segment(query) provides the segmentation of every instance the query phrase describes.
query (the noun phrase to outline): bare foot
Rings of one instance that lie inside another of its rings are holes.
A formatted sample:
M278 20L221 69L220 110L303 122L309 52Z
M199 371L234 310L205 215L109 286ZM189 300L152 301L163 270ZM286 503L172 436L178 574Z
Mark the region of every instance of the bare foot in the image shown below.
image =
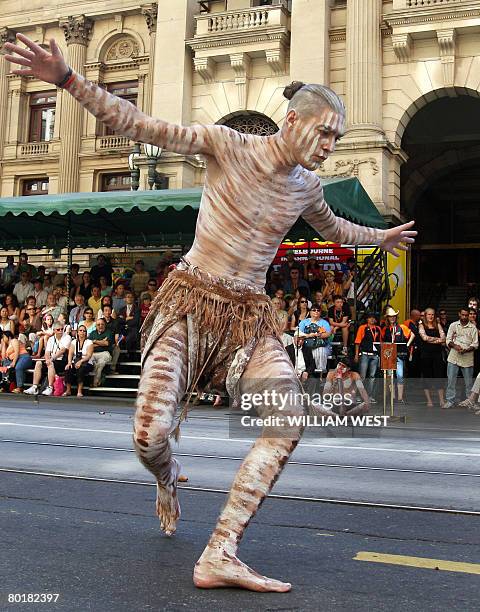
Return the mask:
M246 589L259 592L287 592L291 590L291 584L283 582L260 575L242 562L236 557L224 552L220 555L207 560L203 555L196 564L194 569L193 580L196 587L207 589L212 588L233 587Z
M157 484L157 494L156 509L160 522L161 528L167 536L173 535L176 530L176 524L181 514L180 506L177 496L177 484L180 472L180 464L174 459L172 459L171 472L169 481L166 486Z

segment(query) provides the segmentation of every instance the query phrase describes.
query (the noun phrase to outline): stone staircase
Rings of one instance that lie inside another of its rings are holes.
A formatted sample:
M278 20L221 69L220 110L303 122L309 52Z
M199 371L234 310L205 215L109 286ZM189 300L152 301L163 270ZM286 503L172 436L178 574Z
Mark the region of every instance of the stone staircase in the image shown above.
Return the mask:
M466 293L469 291L465 286L447 286L445 297L443 297L438 305L439 308L444 308L447 313L448 320L453 321L458 319L458 309L465 305L470 295Z
M85 394L91 397L102 396L121 398L133 398L136 396L140 377L140 353L138 350L135 355L135 360L131 361L127 360L127 351L121 351L120 357L117 366L117 373L111 374L107 365L105 369L104 382L102 386L94 388L90 387L91 377L86 379L84 388ZM33 369L26 372L25 389L32 384L33 374ZM73 393L75 393L75 387L73 387Z

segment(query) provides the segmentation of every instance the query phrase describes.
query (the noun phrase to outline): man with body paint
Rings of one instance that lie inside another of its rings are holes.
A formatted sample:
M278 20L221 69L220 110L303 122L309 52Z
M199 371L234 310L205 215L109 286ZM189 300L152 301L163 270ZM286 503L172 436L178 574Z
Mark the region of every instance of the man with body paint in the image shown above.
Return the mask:
M341 99L328 87L295 83L285 89L285 95L290 101L282 129L273 136L261 137L242 134L221 125L178 126L147 116L129 102L116 97L69 69L54 39L50 41L50 53L20 33L16 36L25 47L7 42L7 60L24 66L13 73L37 78L64 88L112 131L138 142L153 143L168 151L185 155L204 154L208 166L193 246L175 271L171 272L162 285L144 325L143 370L139 388L133 438L139 458L157 479L157 511L163 531L173 534L180 512L176 493L179 465L171 455L169 436L174 428L174 413L186 391L207 380L216 390L226 384L231 393L240 379L262 393L268 380L279 380L275 387L279 393L300 393L299 381L279 338L278 321L264 289L267 270L283 237L301 215L327 240L352 244L376 244L395 255L414 241L413 222L387 230L365 228L336 217L325 202L317 169L334 150L336 141L344 134L345 110ZM302 434L301 427L274 438L259 437L236 474L229 497L205 549L194 569L194 584L202 588L233 586L259 591L289 591L291 584L262 576L237 559L237 551L242 535L281 472ZM302 414L301 406L289 405L282 414Z

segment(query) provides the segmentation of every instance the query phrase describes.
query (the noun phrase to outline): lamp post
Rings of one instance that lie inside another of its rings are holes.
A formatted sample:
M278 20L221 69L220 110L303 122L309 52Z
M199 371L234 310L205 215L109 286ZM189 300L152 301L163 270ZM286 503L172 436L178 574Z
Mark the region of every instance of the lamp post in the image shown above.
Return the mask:
M140 169L136 163L137 158L141 156L140 143L135 143L132 153L129 154L128 159L128 163L131 175L131 190L139 190Z
M151 144L143 144L144 152L148 160L148 179L149 189L152 190L155 184L155 189L159 189L162 183L163 177L161 173L157 172L156 167L158 160L160 157L162 152L162 148L158 146Z

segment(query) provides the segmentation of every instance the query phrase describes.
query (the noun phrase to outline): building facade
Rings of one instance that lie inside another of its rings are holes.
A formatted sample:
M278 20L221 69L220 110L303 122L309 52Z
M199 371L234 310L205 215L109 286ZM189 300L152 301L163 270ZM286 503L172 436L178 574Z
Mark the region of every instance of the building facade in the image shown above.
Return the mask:
M326 83L344 98L347 109L347 132L320 174L358 177L385 218L392 223L415 217L423 237L413 264L419 274L438 265L439 251L446 262L445 280L461 276L461 282L470 282L480 269L456 248L476 249L480 222L475 196L480 138L479 110L480 72L480 0L166 0L145 4L128 0L78 1L73 12L72 2L31 0L25 12L15 0L1 0L0 41L14 40L14 33L20 31L48 49L48 40L55 37L72 68L109 90L132 101L145 112L176 123L223 123L255 133L271 133L281 126L288 102L281 96L284 86L293 80ZM14 76L0 57L0 196L129 189L128 155L134 145L123 136L110 133L64 92L30 78ZM204 162L198 157L187 158L163 152L156 169L167 176L170 188L200 186L203 180ZM146 161L142 160L141 188L147 188Z

